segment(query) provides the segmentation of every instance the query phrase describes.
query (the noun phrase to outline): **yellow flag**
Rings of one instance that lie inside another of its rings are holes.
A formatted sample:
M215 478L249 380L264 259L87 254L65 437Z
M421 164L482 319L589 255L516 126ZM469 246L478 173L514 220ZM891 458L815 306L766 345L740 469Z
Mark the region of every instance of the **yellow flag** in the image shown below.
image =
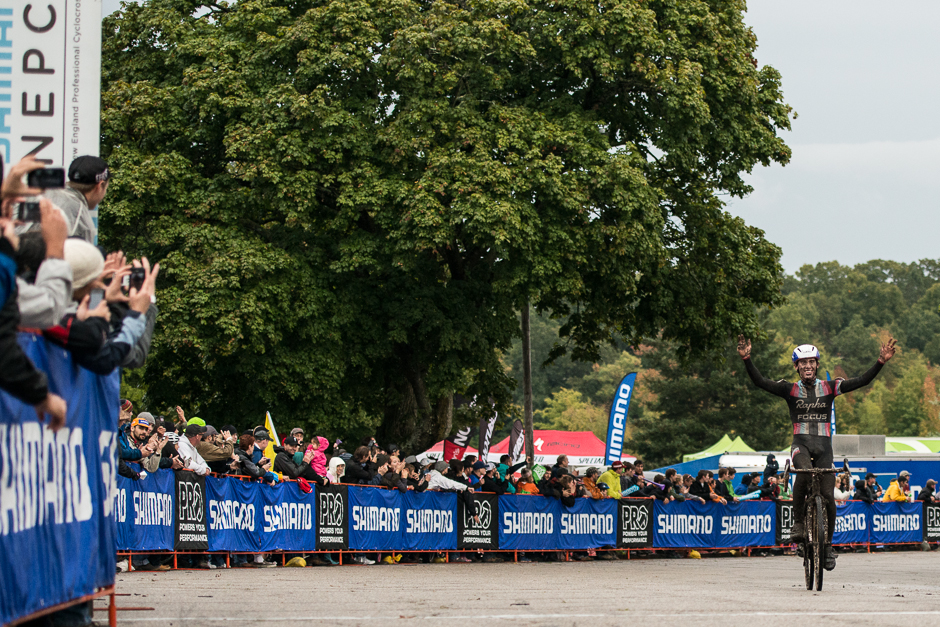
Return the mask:
M265 428L268 432L270 437L268 445L263 452L264 456L271 460L271 468L273 469L274 460L276 455L274 448L275 443L280 444L272 419L269 412L266 412L265 423Z

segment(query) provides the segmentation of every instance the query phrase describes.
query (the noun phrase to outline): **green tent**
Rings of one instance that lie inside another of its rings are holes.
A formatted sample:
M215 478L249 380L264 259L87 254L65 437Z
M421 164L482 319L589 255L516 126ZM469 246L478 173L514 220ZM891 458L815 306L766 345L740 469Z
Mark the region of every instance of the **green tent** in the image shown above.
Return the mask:
M739 435L733 439L726 433L719 441L710 447L702 451L690 454L683 455L683 463L710 456L722 454L729 452L754 452L755 450L746 444Z

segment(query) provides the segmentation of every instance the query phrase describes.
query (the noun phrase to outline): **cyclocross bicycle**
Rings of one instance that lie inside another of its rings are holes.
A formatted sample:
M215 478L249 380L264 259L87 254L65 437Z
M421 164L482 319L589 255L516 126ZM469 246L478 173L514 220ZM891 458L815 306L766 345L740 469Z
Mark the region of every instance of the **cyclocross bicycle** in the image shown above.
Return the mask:
M820 491L819 477L824 474L836 473L840 471L834 468L826 469L815 468L807 469L799 469L791 468L789 459L786 464L784 476L784 485L788 485L790 473L811 475L811 484L805 502L804 523L805 537L802 544L798 548L798 552L803 556L806 589L821 591L823 586L823 576L825 560L825 549L827 537L827 525L826 502ZM846 458L843 469L846 473L850 472Z

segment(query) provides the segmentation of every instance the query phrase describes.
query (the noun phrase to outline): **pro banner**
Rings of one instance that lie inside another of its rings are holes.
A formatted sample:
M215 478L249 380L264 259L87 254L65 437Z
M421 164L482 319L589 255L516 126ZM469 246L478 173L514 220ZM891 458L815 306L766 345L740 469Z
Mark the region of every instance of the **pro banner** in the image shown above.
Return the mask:
M841 502L837 501L837 515L833 539L833 544L848 544L867 543L869 534L868 525L868 511L869 507L866 503L859 501L849 501Z
M791 544L790 539L791 531L794 521L794 509L792 501L776 501L776 545L781 546Z
M173 499L175 485L173 472L169 470L162 470L155 473L149 473L146 478L138 481L121 476L117 476L117 496L115 504L115 515L117 523L117 550L172 550L174 546L174 536L175 514Z
M561 506L559 512L557 548L564 550L573 550L616 546L618 525L618 502L613 499L596 500L592 498L577 498L573 507Z
M207 477L205 483L207 503L206 508L208 527L208 551L257 551L260 544L258 521L263 502L260 496L261 488L259 484L243 482L235 479Z
M283 550L316 550L316 535L314 525L314 512L316 508L316 497L313 491L306 493L301 490L296 482L285 482L263 489L257 484L261 498L260 533L260 551Z
M617 546L624 548L644 548L653 546L653 499L619 499L618 503Z
M18 343L37 368L47 373L49 390L65 399L68 407L65 425L54 433L38 421L34 408L0 391L0 625L39 611L95 592L98 588L112 585L115 577L115 524L113 519L117 488L116 430L118 407L119 373L101 377L75 365L69 353L32 334L20 333ZM0 61L0 65L21 66L25 29L6 32L7 41L18 31L20 56L11 61ZM45 6L34 5L33 20L40 26L49 18ZM14 16L4 18L22 24L22 4Z
M467 511L462 499L457 499L457 549L475 549L494 550L499 548L499 534L497 526L499 517L499 497L494 494L475 493L473 496L474 512ZM474 518L474 514L478 517L479 523Z
M349 546L348 505L348 491L347 486L339 485L329 485L324 487L316 486L317 500L317 546L322 550L347 550Z
M654 546L666 548L728 548L754 546L773 546L775 542L775 506L774 502L752 501L722 505L715 503L681 502L663 503L657 500L654 505Z
M208 549L208 536L205 515L205 478L190 471L181 470L175 472L176 489L175 494L175 507L174 544L175 550L188 550L203 551Z
M606 443L606 464L609 465L615 461L621 460L625 429L629 405L637 373L629 373L620 382L611 405Z
M348 490L349 502L349 542L351 550L377 550L384 551L400 549L402 545L401 508L400 510L401 498L399 491L365 487L349 486Z
M936 504L924 502L923 508L924 520L924 540L931 542L940 541L940 504Z
M404 513L402 541L401 550L453 550L457 548L457 525L455 520L457 495L453 493L428 491L418 493L411 490L400 496Z
M557 521L560 511L560 503L557 499L534 496L499 496L499 548L506 550L553 550L558 548Z
M924 538L923 507L920 503L900 502L876 502L869 506L869 542L873 544L884 543L905 543L922 542Z

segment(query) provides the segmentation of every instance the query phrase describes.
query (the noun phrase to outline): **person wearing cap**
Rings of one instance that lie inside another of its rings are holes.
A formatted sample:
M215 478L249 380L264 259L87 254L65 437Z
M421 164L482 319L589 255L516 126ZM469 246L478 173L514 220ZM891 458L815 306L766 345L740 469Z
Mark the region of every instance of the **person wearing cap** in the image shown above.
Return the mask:
M483 475L480 475L480 480L477 489L482 492L494 493L498 495L502 495L506 493L506 486L498 481L498 477L496 464L490 463L484 463Z
M271 471L271 460L263 454L270 442L270 436L267 430L262 427L257 427L252 434L254 438L254 448L251 457L252 462L264 471L264 480L270 483L278 481L280 477L275 473Z
M621 480L620 478L624 471L624 464L619 460L612 462L609 470L605 471L598 479L598 483L604 483L608 485L608 496L619 500L622 496L622 491L620 490Z
M607 491L602 491L597 485L597 480L600 476L600 471L596 468L592 467L587 469L583 481L584 487L590 497L596 500L599 500L609 498Z
M203 438L206 432L206 427L193 424L188 424L184 431L183 437L180 437L177 448L185 468L189 469L200 475L204 475L208 474L210 469L196 448Z
M206 432L202 440L195 448L213 472L224 474L230 470L229 466L233 460L235 444L237 440L235 436L231 435L227 438L223 438L214 427L206 424ZM189 424L195 424L193 419Z
M916 500L931 503L936 503L938 500L935 494L936 481L932 479L928 479L923 489L919 493Z
M299 478L303 478L308 481L317 483L324 486L328 484L328 480L314 471L309 464L312 454L308 453L304 455L302 464L296 464L293 460L293 456L297 451L299 447L297 442L292 436L284 439L284 447L275 446L274 448L276 455L273 466L274 471L280 473L289 478L295 480Z
M909 483L910 473L903 469L899 474L897 480L891 482L888 489L885 493L882 502L904 502L909 501L910 492Z
M71 163L68 172L68 180L65 188L44 190L42 194L58 207L65 217L69 227L69 236L80 238L91 244L97 244L97 231L96 218L98 206L105 196L109 185L110 173L106 162L98 157L92 156L80 156Z

